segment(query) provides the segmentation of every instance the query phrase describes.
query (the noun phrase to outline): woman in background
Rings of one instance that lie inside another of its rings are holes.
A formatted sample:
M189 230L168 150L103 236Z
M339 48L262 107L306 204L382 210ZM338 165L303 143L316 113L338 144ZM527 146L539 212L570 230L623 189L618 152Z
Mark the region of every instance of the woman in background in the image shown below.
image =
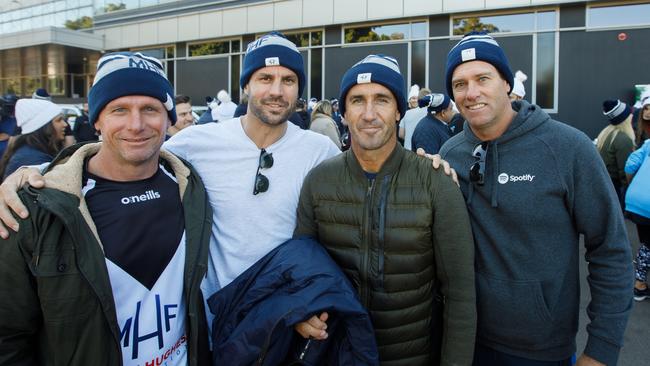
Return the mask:
M20 133L7 148L0 162L0 173L3 179L22 165L35 165L51 161L56 154L62 149L65 137L65 129L67 125L63 117L61 108L50 101L35 99L19 99L16 104L15 112L17 123Z
M624 209L624 202L625 192L628 186L627 179L625 172L625 165L628 157L634 150L634 143L635 137L632 125L632 117L631 108L619 100L606 100L603 104L603 113L609 120L609 125L601 131L597 138L597 148L605 164L617 194L622 209Z
M311 121L310 130L324 135L330 138L339 149L341 148L341 143L338 128L332 117L332 108L331 103L327 100L322 100L315 105L311 115Z

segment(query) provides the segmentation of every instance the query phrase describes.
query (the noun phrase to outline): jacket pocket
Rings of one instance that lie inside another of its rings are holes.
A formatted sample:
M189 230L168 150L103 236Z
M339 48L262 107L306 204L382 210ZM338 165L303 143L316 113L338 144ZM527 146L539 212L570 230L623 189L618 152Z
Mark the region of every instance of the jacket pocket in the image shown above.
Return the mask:
M32 263L31 269L35 279L39 298L45 322L62 322L83 319L88 315L92 304L96 301L91 289L79 271L77 266L74 249L70 248L56 251L43 251Z
M553 319L544 299L541 282L533 280L510 280L494 278L477 271L476 275L477 285L477 296L478 326L477 331L479 338L504 344L525 346L535 349L548 342L549 338L552 334L552 325Z

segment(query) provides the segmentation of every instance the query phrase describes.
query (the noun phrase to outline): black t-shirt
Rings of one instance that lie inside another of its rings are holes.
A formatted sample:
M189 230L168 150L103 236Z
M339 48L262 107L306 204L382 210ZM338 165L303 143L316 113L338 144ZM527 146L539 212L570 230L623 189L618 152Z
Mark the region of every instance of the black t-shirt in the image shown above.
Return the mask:
M126 182L117 182L98 177L84 170L83 181L85 199L103 245L106 258L117 265L147 288L151 289L174 255L183 235L184 227L184 217L177 182L173 175L160 166L156 173L150 178L138 181Z

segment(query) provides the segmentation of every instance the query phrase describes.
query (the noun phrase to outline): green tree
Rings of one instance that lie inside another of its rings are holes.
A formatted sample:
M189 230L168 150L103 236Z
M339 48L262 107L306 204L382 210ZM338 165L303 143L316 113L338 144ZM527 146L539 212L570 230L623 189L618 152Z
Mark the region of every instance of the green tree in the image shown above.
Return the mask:
M65 23L65 27L69 29L76 30L80 29L91 28L93 25L93 20L92 18L87 16L83 16L75 20L67 20Z
M104 8L104 12L106 13L115 11L122 10L126 9L126 4L122 3L116 4L112 3L108 3Z
M454 19L454 28L453 35L463 35L468 33L472 31L484 31L490 33L500 32L500 29L496 25L488 23L482 23L480 17L470 17L466 18L458 18Z

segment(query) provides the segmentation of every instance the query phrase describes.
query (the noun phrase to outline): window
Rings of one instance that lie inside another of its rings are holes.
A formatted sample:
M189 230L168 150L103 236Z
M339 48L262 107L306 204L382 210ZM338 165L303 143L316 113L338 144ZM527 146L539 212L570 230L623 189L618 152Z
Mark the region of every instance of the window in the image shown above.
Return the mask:
M298 48L313 46L318 46L322 45L323 33L322 31L305 31L307 32L289 33L283 33L287 39L294 43ZM259 35L255 38L258 38L262 35Z
M555 30L556 26L556 18L555 11L541 11L535 12L514 14L479 16L453 18L453 35L461 36L472 31L485 31L491 33L532 32L536 30Z
M384 41L405 40L417 38L427 38L427 23L423 22L418 22L395 24L373 25L363 26L344 28L344 43L354 43L373 42Z
M641 25L646 25L650 24L650 3L639 3L637 4L616 5L606 6L592 6L587 8L587 27L595 28L600 27L630 26Z
M215 55L223 55L228 54L232 52L239 52L239 40L227 40L223 41L213 41L198 43L188 44L188 57L195 57Z

